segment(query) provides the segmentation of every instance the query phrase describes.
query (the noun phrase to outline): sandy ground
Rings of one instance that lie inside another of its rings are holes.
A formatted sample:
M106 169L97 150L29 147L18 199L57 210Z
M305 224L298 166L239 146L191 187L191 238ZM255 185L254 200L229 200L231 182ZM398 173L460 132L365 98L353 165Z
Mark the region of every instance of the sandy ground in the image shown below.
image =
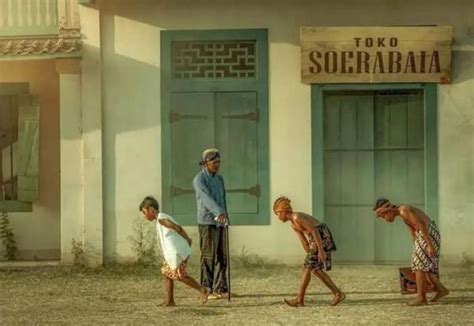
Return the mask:
M451 289L451 294L439 303L423 307L408 307L405 303L413 297L400 295L397 271L395 266L335 266L330 274L336 283L347 295L346 301L336 307L329 306L331 295L315 277L310 284L305 308L292 308L284 305L282 299L294 297L297 290L300 268L296 266L239 267L234 270L233 289L237 295L230 304L225 300L211 301L206 305L199 305L196 293L181 284L176 285L176 300L178 307L164 308L156 306L162 300L161 278L156 267L141 268L129 266L113 267L90 271L79 270L62 267L18 268L0 269L0 325L23 324L90 324L219 325L299 325L322 324L430 324L474 324L474 268L444 268L441 272L442 281ZM197 275L196 265L192 267L191 274Z

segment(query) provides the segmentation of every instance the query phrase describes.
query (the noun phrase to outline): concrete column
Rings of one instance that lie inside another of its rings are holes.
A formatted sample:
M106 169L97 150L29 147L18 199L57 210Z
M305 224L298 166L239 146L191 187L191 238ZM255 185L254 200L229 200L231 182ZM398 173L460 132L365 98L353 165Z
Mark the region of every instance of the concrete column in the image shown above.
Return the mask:
M98 0L96 5L90 7L80 6L81 32L83 36L83 53L81 69L81 84L83 145L84 201L84 247L88 264L93 266L103 264L103 208L102 171L102 113L101 68L100 13Z
M84 211L84 186L82 138L81 90L80 59L56 59L56 70L59 75L60 109L60 187L61 204L60 206L61 230L61 263L73 263L73 257L71 253L73 239L78 242L83 243Z

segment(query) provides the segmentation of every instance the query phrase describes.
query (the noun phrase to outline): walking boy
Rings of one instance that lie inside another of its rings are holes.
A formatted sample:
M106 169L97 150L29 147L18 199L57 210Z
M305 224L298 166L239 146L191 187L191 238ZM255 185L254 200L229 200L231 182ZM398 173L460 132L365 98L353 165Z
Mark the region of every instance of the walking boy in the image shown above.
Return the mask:
M382 218L391 224L398 215L408 227L413 240L412 269L416 273L417 298L408 305L417 306L427 304L426 291L426 282L432 283L436 292L436 296L430 302L435 302L449 294L449 290L440 282L439 277L440 234L435 222L430 219L424 212L415 207L407 205L402 205L398 206L393 204L386 198L379 198L376 202L374 209L377 217Z
M274 212L283 223L290 221L293 229L296 233L307 255L305 261L298 295L296 299L288 300L284 300L285 303L293 307L304 306L304 301L305 293L310 281L312 273L320 279L331 291L334 295L331 305L335 306L345 299L345 294L338 289L329 276L324 272L331 269L331 252L336 250L335 244L329 229L326 225L321 223L315 218L304 213L294 212L291 205L291 201L285 197L280 197L274 202L273 209Z
M165 260L160 272L164 275L164 288L166 296L162 306L175 306L174 295L174 281L179 281L196 290L199 291L202 303L206 303L210 292L208 288L202 286L194 279L187 275L187 262L191 252L191 245L192 241L184 230L171 216L159 212L159 205L156 199L150 196L146 196L138 208L149 222L157 221L157 232L159 236L163 256Z

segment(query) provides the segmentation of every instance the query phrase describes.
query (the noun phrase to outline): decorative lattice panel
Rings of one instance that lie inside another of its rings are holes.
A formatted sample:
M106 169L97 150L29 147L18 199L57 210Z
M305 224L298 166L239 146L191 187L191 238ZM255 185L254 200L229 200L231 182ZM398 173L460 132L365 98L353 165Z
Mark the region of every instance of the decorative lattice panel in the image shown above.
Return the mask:
M172 43L172 55L173 77L176 79L194 79L198 78L213 79L238 78L255 78L257 69L256 50L256 41L245 41L239 40L237 41L181 41Z

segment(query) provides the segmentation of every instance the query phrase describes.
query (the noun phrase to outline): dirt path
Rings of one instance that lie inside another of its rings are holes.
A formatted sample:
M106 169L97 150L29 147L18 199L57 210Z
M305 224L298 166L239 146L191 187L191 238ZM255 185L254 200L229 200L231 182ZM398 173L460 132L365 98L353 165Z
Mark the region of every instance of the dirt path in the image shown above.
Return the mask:
M256 269L241 269L234 271L234 288L237 295L230 304L225 301L211 301L207 306L201 306L195 293L178 284L176 288L176 308L157 308L162 296L159 271L153 268L140 269L134 268L117 268L84 272L71 271L61 267L51 267L35 269L0 270L0 325L57 323L76 324L101 324L105 323L126 324L183 325L294 325L327 324L474 324L474 269L443 268L441 274L442 280L453 292L439 304L413 308L405 304L412 297L399 295L397 268L390 266L365 266L361 267L335 266L330 274L333 279L347 294L347 300L337 307L329 307L330 295L317 279L312 279L305 308L291 308L283 304L283 298L291 298L295 296L298 284L299 267L273 266ZM191 275L198 275L194 267Z

